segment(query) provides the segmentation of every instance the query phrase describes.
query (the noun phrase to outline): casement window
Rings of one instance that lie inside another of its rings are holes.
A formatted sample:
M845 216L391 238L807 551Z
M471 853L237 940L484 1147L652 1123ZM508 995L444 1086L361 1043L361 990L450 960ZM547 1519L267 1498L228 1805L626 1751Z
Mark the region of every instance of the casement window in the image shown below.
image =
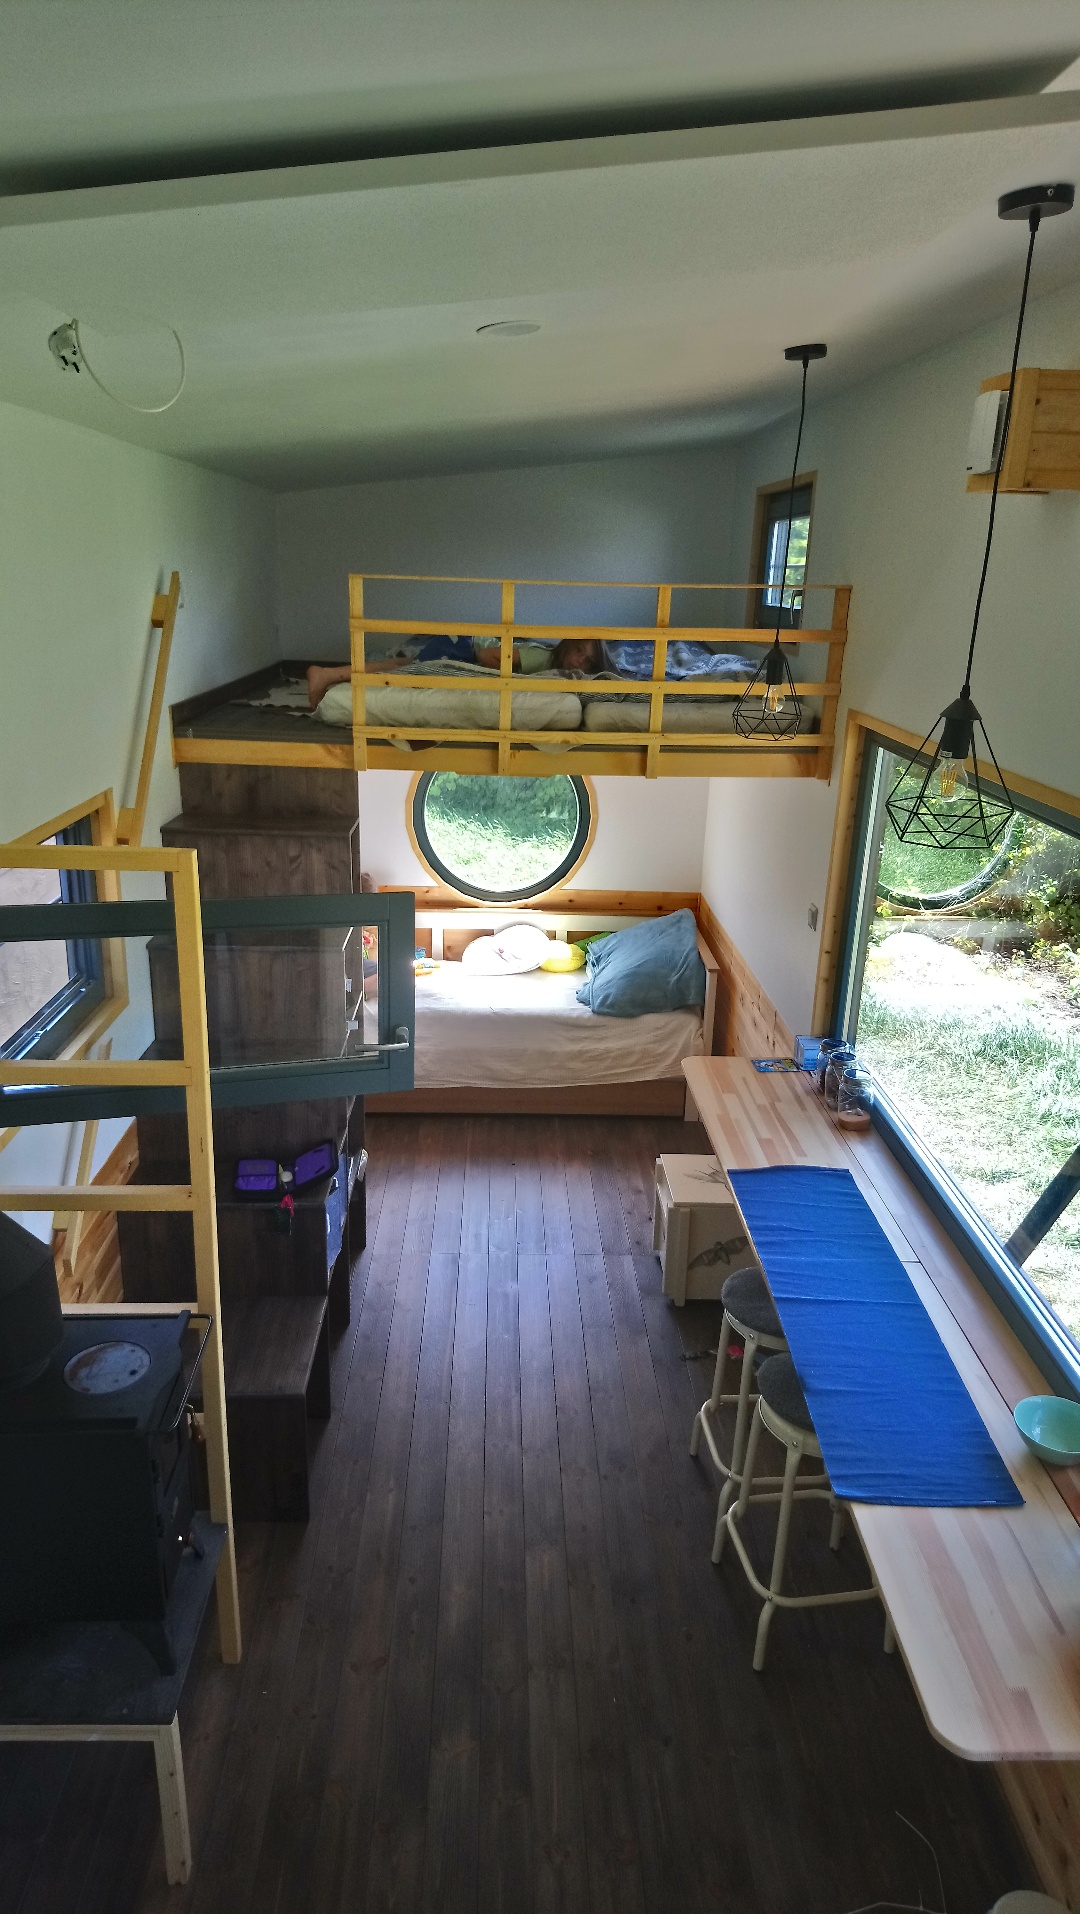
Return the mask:
M101 941L95 937L68 941L0 943L0 1059L17 1060L53 1057L69 1043L90 1014L106 998L105 971ZM0 869L0 904L93 903L97 899L92 872ZM93 841L90 816L65 827L45 842L52 844L88 845Z
M845 948L833 1021L834 1031L852 1040L880 1086L878 1124L958 1242L1009 1310L1073 1386L1080 1385L1080 819L1014 793L1018 811L997 853L916 849L897 840L884 801L911 754L866 732L845 915Z
M752 598L751 623L775 630L778 620L782 628L797 628L801 622L803 586L806 574L813 495L813 481L798 480L793 493L789 482L768 486L759 491L751 575L757 587Z

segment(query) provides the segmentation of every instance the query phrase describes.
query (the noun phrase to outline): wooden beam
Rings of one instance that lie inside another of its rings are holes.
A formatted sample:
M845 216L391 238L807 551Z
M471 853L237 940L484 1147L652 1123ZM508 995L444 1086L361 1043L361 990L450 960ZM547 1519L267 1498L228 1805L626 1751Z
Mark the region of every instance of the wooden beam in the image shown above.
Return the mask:
M176 615L180 598L180 575L174 570L167 593L154 596L150 624L160 631L157 659L143 742L135 800L131 807L122 807L117 820L116 837L119 844L136 846L141 844L151 779L157 744Z
M186 1101L188 1153L191 1184L196 1290L200 1309L211 1321L200 1367L204 1409L204 1427L212 1520L226 1525L227 1535L217 1573L218 1617L223 1661L239 1662L242 1646L235 1555L222 1350L214 1155L201 911L195 851L185 851L173 882L180 1010L183 1047L189 1073Z
M192 1189L189 1185L170 1184L128 1183L113 1185L91 1183L84 1185L16 1185L0 1186L0 1210L11 1211L148 1211L153 1212L192 1211L195 1204Z

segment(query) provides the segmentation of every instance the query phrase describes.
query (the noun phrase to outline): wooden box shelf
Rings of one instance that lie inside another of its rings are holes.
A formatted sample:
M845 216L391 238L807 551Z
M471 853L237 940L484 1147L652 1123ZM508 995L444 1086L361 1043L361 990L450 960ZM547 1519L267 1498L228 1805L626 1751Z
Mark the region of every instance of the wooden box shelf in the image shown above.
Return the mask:
M1017 369L1008 438L1002 462L999 489L1001 493L1036 494L1059 490L1080 490L1080 370L1029 368ZM968 492L990 492L993 487L993 472L969 474L967 485ZM982 382L981 392L1006 390L1010 375L1002 373Z

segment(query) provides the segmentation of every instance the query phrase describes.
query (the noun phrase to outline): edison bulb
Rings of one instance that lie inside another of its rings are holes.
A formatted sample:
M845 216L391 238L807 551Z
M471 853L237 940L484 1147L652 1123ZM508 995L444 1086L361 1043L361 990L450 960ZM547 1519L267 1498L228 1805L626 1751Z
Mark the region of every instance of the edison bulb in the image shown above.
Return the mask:
M965 761L943 752L935 768L932 784L934 795L945 804L960 802L966 797L969 787L965 766Z
M766 693L765 706L767 711L772 714L779 714L785 707L785 686L781 683L769 685Z

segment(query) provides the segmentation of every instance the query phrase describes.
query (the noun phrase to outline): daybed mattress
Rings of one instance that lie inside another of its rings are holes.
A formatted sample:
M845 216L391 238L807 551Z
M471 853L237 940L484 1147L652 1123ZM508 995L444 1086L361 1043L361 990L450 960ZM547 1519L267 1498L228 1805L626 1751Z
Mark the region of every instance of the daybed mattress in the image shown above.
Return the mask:
M416 978L415 1049L415 1088L428 1089L452 1087L519 1088L677 1079L683 1057L703 1054L702 1015L694 1008L622 1019L596 1015L575 998L584 973L533 972L507 976L483 976L466 971L459 962L444 962L433 972Z

